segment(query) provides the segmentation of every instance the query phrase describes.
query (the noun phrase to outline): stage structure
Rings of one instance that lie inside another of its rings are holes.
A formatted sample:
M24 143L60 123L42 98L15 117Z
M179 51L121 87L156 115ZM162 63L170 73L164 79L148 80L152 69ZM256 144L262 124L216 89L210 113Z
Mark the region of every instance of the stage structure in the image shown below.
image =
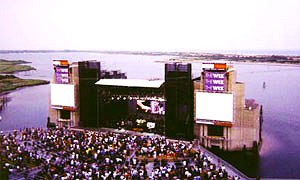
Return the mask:
M79 88L79 93L80 111L79 126L84 127L97 127L98 123L96 118L97 116L97 112L96 108L97 104L97 95L96 91L97 91L96 87L94 83L101 78L101 66L100 62L94 61L80 61L82 62L78 62L78 66Z
M107 127L155 133L178 139L192 140L196 138L201 145L210 148L218 148L228 151L247 149L259 149L262 141L261 131L263 122L262 113L262 106L258 105L253 99L245 99L245 84L236 81L236 70L225 63L203 63L199 78L191 79L192 68L190 63L173 63L165 64L165 80L126 79L126 74L119 71L109 71L101 70L100 62L94 61L83 61L70 64L67 60L53 60L54 74L51 89L49 121L60 127L88 127L92 128Z
M191 76L192 69L191 64L177 63L170 64L165 64L165 86L166 108L166 115L165 119L166 129L166 136L181 139L193 139L194 135L193 136L194 113L193 114L194 103L193 92L194 94L193 83Z
M164 119L165 110L164 87L163 88L164 80L152 80L130 79L101 79L96 83L97 87L97 105L98 115L97 117L100 127L104 127L121 128L145 132L151 132L161 134L163 135L165 130Z

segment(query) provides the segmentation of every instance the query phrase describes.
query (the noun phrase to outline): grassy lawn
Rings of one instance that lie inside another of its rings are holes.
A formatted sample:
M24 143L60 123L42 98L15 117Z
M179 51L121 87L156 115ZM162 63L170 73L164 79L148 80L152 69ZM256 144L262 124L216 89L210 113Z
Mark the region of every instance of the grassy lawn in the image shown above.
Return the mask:
M15 60L11 61L0 59L0 74L11 74L16 72L25 71L35 70L35 68L28 65L21 65L27 63L30 63L25 61L19 60Z
M11 61L0 59L0 93L6 91L14 90L20 87L31 86L43 84L48 84L49 82L44 80L28 79L22 79L17 77L13 75L2 75L5 74L11 74L22 71L27 71L34 70L36 69L28 65L22 65L25 63L30 63L25 61L19 60L13 60Z
M20 87L31 86L43 84L48 84L49 82L44 80L26 79L22 79L15 77L2 78L4 77L0 75L0 92L8 91L13 90Z

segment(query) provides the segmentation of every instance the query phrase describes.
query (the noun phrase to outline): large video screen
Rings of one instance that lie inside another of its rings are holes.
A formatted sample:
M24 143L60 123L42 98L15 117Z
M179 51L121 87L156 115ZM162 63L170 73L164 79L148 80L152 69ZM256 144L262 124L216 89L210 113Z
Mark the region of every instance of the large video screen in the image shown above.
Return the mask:
M156 114L163 115L165 114L165 101L153 100L134 99L133 99L129 101L130 106L129 109L133 109L139 111L148 113L152 114Z
M219 121L232 122L233 120L233 94L217 93L197 92L196 95L196 119L199 120L215 120Z
M128 103L128 107L129 113L142 112L142 113L155 114L164 115L165 113L165 101L153 99L149 100L141 99L130 99Z
M75 107L75 97L74 93L75 89L74 90L74 85L68 84L51 84L51 105L57 106L74 107Z

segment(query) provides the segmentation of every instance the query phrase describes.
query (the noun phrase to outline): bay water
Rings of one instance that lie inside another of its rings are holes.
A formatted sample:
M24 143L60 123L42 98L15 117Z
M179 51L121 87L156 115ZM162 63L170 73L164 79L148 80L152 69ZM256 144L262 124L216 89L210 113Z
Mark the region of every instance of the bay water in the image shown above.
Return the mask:
M245 98L254 98L259 104L263 105L264 115L263 132L263 144L261 149L257 172L250 175L253 177L259 176L269 178L300 178L300 140L300 66L286 65L242 63L233 63L234 67L237 71L237 77L238 81L244 82L246 87ZM32 79L42 79L51 81L53 74L52 60L57 59L67 59L71 62L87 60L94 60L101 61L101 68L111 70L120 70L127 73L128 78L141 79L146 79L157 78L164 79L164 64L155 62L177 57L163 56L129 55L119 54L110 54L78 52L74 53L70 52L68 53L18 53L0 54L0 59L17 60L19 59L31 62L31 66L35 67L38 70L17 73L17 77ZM0 130L4 131L9 130L27 127L46 127L46 123L49 109L50 84L22 88L4 95L9 100L0 114L2 118L0 122ZM193 63L193 77L200 76L201 63ZM265 81L266 88L262 88Z

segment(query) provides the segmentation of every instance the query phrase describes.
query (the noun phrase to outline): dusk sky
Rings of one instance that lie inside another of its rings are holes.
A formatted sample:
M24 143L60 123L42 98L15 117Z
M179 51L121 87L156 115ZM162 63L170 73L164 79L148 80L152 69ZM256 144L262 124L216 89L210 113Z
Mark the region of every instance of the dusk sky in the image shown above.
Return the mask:
M228 50L250 50L269 49L273 50L288 49L300 49L300 0L225 0L195 1L153 0L149 1L135 0L83 1L65 0L0 0L0 50L18 50L22 49L35 50L45 49L60 50L65 49L88 50L120 50L171 51Z

